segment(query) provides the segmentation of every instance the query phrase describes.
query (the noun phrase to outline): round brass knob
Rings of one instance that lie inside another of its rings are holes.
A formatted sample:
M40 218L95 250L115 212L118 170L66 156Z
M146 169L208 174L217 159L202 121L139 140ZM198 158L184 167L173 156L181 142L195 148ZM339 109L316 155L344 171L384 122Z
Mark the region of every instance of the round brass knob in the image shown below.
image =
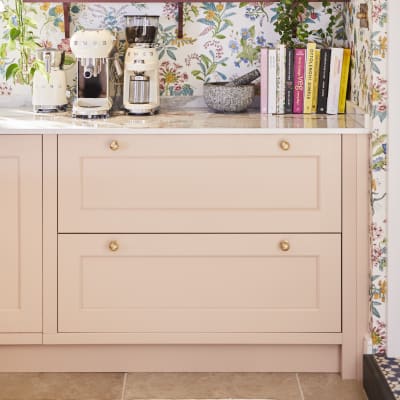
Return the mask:
M109 146L111 150L115 151L119 149L120 148L119 144L117 140L113 140L110 144Z
M288 141L284 140L280 141L280 145L279 143L281 149L285 151L289 150L290 146L290 143Z
M112 241L109 243L109 247L110 251L114 252L118 250L119 249L119 245L117 241Z
M280 241L279 245L281 250L284 251L288 251L290 248L290 244L287 240L283 240L281 241Z

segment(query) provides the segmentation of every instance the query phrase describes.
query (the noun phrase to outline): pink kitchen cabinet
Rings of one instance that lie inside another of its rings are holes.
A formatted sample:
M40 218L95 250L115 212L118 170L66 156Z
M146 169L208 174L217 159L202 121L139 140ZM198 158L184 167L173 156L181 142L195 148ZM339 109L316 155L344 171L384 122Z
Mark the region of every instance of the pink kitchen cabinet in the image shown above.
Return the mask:
M1 135L0 140L0 343L10 344L15 343L41 343L42 321L42 149L42 139L40 135L30 136L21 136Z

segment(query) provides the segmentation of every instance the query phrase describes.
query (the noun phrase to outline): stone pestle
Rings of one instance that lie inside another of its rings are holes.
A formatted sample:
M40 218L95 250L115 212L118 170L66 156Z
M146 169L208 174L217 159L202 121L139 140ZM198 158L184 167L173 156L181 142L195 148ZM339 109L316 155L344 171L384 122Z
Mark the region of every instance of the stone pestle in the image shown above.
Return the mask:
M259 69L254 69L248 73L241 76L227 83L225 86L230 87L249 84L254 80L261 76Z

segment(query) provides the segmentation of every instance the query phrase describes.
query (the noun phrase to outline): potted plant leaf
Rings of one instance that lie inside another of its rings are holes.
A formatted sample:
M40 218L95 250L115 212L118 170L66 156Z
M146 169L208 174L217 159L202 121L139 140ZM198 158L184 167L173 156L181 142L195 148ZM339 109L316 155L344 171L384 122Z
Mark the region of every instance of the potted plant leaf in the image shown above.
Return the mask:
M37 38L32 31L37 28L33 19L28 15L37 13L33 6L27 5L21 0L17 0L12 4L5 4L3 9L0 13L0 17L2 21L4 30L3 41L0 47L0 56L3 60L8 56L12 56L17 53L16 59L7 66L5 75L6 80L11 79L16 83L24 85L31 85L35 72L38 71L46 75L44 63L34 57L34 52L41 46L36 42Z
M307 18L314 8L310 6L309 0L279 0L276 10L276 17L273 19L275 30L280 36L280 42L288 47L305 47L311 38L323 46L330 46L333 35L333 28L336 22L336 18L333 12L330 1L324 0L322 4L325 14L329 15L329 23L326 29L311 30Z

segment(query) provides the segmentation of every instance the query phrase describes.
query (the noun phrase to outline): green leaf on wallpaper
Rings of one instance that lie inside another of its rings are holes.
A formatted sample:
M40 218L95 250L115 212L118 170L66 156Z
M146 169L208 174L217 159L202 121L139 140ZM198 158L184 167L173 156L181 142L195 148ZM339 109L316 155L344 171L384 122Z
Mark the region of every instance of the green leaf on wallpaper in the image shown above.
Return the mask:
M215 38L220 39L225 39L226 37L226 36L222 34L219 34L215 35Z
M378 305L379 307L380 303L378 302L374 302L376 301L372 302L372 313L375 317L380 318L381 316L377 309L376 310L376 305Z
M372 146L374 147L381 144L386 142L388 136L387 134L383 134L378 136L372 141Z
M242 8L248 5L248 2L240 2L239 7L240 8Z
M202 54L201 56L200 54L200 59L203 62L208 69L211 64L211 61L206 55Z
M14 28L11 29L9 33L11 40L15 40L20 34L21 33L19 29L14 27Z
M234 25L232 21L228 19L224 19L223 21L226 25L231 26L233 26Z
M200 76L202 73L202 72L198 70L194 70L191 72L194 77L195 75L195 78L199 80L204 81L204 79Z
M376 73L380 74L380 70L378 66L374 63L372 63L372 70Z
M373 156L377 156L384 153L384 151L383 147L379 147L375 153L373 153Z
M215 72L217 68L217 64L213 63L210 67L207 72L207 75L210 75Z
M10 79L8 78L14 77L18 70L18 64L14 63L8 66L6 70L6 80Z
M174 53L170 50L168 50L166 51L168 56L172 59L176 61L176 57Z

